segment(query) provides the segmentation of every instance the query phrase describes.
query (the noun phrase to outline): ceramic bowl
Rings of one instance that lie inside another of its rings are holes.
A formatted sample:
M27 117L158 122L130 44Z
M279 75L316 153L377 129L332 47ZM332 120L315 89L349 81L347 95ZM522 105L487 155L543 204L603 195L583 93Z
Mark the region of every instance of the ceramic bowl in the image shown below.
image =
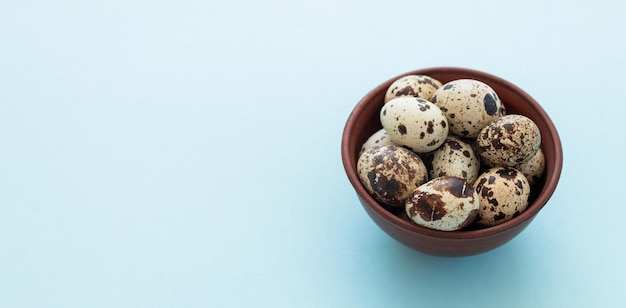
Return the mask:
M505 244L525 229L542 209L555 191L562 170L562 146L555 126L541 106L528 94L513 84L496 76L483 72L464 68L438 67L412 71L392 78L373 89L360 100L349 116L344 128L341 147L342 161L348 178L353 187L362 206L372 220L385 232L400 243L426 254L449 257L474 255L486 252ZM522 114L532 119L540 129L542 140L542 147L546 162L544 176L535 184L528 208L515 218L499 225L482 229L453 231L439 231L419 226L385 208L371 197L359 180L356 168L360 148L367 138L382 127L380 123L379 116L386 90L392 82L404 75L421 74L428 75L444 83L457 79L467 78L482 81L493 88L506 106L507 114Z

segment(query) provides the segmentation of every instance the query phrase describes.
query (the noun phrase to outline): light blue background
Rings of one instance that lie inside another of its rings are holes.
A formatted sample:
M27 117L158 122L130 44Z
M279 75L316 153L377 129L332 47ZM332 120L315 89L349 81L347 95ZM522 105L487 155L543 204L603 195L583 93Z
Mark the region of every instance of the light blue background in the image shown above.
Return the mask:
M624 134L626 53L624 7L617 1L404 1L193 1L185 0L19 1L1 0L0 5L0 307L469 307L621 307L626 299L624 172ZM564 164L560 185L551 200L525 232L501 248L481 255L463 258L435 258L404 248L377 228L361 208L342 168L339 143L346 118L359 99L381 82L406 71L433 66L462 66L492 73L519 85L541 104L557 125L563 142Z

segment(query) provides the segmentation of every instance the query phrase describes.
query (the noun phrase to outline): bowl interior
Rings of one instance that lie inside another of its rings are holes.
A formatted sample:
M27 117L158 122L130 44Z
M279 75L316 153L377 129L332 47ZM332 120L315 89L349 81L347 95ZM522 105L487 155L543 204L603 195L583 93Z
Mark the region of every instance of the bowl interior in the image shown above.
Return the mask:
M546 203L555 190L562 169L562 152L561 143L557 132L550 118L535 100L516 86L500 78L483 72L462 68L441 67L424 69L408 72L390 79L369 92L356 106L349 117L344 130L342 142L342 159L348 178L355 189L360 199L377 214L394 224L411 232L425 234L432 237L456 239L476 239L490 236L515 227L533 218ZM428 75L444 83L457 79L466 78L479 80L491 86L500 97L507 109L507 114L522 114L532 119L540 129L542 140L542 149L545 155L546 166L542 179L535 184L529 207L517 217L497 226L476 230L446 231L439 231L419 226L395 215L374 200L367 192L359 180L356 171L356 164L361 146L371 135L382 127L379 118L379 113L382 106L385 93L390 84L400 77L411 74L421 74Z

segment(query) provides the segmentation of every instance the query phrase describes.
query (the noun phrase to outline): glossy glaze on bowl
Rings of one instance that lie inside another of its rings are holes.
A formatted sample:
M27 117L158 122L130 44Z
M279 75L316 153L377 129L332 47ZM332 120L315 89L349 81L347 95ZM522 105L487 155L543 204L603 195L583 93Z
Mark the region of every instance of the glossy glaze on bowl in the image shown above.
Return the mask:
M416 70L391 78L368 93L357 105L349 116L343 132L341 150L344 169L363 207L375 223L391 237L412 248L428 254L443 256L464 256L482 253L498 247L510 240L526 228L551 197L556 188L562 168L562 146L557 132L549 117L537 102L520 88L500 78L483 72L462 68L441 67ZM546 165L544 175L536 185L528 208L512 220L496 226L477 230L451 231L439 231L419 226L395 215L375 201L367 192L358 179L356 168L359 150L367 138L382 127L379 120L379 113L382 106L386 90L392 82L404 75L419 74L428 75L444 83L457 79L466 78L482 81L493 88L506 106L508 113L522 114L532 119L540 129L542 138L542 146L545 156Z

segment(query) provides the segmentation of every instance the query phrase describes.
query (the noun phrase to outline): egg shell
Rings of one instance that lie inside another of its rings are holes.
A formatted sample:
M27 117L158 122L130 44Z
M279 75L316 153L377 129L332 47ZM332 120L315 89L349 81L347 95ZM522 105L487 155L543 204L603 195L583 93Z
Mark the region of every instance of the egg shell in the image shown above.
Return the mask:
M448 125L446 117L438 107L429 101L419 98L405 96L405 97L394 98L382 106L380 113L380 121L393 143L407 147L417 153L425 153L436 149L443 143L448 135Z
M394 145L394 144L389 137L385 129L381 128L369 137L366 141L362 146L360 151L359 156L366 150L370 148L375 146L390 145Z
M396 80L390 85L386 93L384 100L385 103L396 97L407 96L417 97L429 100L438 88L442 86L441 82L427 75L407 75Z
M382 145L373 147L365 151L359 158L357 162L357 170L360 181L373 198L382 204L392 207L404 207L405 202L409 195L420 185L428 180L427 171L420 157L415 153L402 147L394 145Z
M477 80L469 79L458 79L449 82L443 85L436 91L431 100L435 104L443 111L447 118L450 128L450 132L461 137L475 138L483 127L500 117L501 113L501 101L497 94L491 87L484 83Z
M513 167L531 158L539 150L541 143L541 137L539 129L535 123L529 118L522 115L510 114L500 118L483 128L476 140L477 149L480 156L491 165L496 166L500 165Z
M479 208L479 198L477 193L472 186L463 178L445 176L436 178L418 187L408 198L405 207L406 213L416 224L433 229L445 231L451 231L458 230L467 226L476 218Z
M501 102L500 111L500 117L504 116L508 114L506 106L507 105L503 102Z
M465 179L470 183L474 182L478 176L481 166L479 158L471 144L456 136L449 135L443 144L435 150L424 155L423 161L429 171L429 178L433 179L437 177L446 176L453 176Z
M530 191L530 186L525 176L519 170L509 167L493 167L484 172L479 176L474 185L480 201L480 209L475 223L479 226L484 227L494 226L505 222L517 216L528 207Z
M528 181L531 187L541 178L545 169L545 157L542 149L540 147L537 152L529 159L513 167L520 171L524 174Z

